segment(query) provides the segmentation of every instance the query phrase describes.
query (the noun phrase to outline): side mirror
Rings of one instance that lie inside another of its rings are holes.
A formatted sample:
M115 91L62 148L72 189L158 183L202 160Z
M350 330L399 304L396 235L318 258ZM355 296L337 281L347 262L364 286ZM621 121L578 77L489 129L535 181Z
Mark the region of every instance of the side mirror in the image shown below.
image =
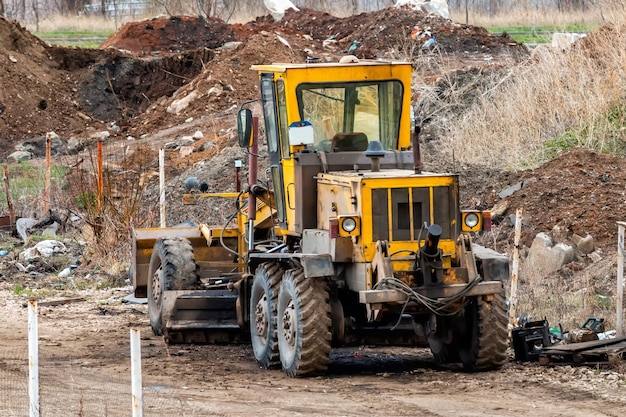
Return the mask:
M238 113L237 118L238 136L238 140L240 147L247 148L252 147L253 135L253 124L252 113L250 109L241 109Z

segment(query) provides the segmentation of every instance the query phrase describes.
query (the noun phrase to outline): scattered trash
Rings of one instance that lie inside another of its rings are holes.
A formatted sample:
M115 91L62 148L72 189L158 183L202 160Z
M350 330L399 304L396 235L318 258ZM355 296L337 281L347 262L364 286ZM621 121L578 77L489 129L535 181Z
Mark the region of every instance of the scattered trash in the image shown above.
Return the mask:
M134 293L132 293L122 298L122 303L125 304L147 304L147 298L139 298L135 297Z
M33 247L27 249L23 251L19 254L19 258L25 260L30 261L40 256L45 257L49 257L56 254L68 252L65 246L62 242L54 240L45 240L40 242L39 242Z
M3 256L5 256L9 254L9 251L7 250L0 250L0 257Z
M609 363L616 358L623 360L626 353L626 337L615 338L602 340L596 340L584 342L555 345L542 351L539 360L540 365L559 364L592 365L596 365L600 363Z
M354 52L357 48L359 44L359 42L358 40L354 40L350 46L348 47L347 52L350 53Z
M518 318L517 325L512 331L512 346L514 350L515 360L524 362L537 361L542 365L559 364L594 365L600 363L608 363L616 358L623 361L626 351L626 337L617 338L615 330L605 331L603 318L589 317L579 328L566 332L560 328L550 328L546 318L539 321L529 321L528 315L524 314Z
M545 347L551 346L553 342L548 322L544 317L544 320L528 322L527 316L523 316L518 319L519 327L512 330L512 343L514 351L515 360L524 362L533 361L537 361L542 350Z
M62 270L62 271L58 273L58 277L61 278L67 278L71 273L72 269L69 267L66 268Z

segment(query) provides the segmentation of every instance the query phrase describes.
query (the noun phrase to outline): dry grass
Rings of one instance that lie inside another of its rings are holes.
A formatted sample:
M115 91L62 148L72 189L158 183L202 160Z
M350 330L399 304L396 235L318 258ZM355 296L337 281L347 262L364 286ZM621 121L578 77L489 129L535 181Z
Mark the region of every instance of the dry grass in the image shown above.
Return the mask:
M84 16L62 15L51 15L40 19L38 29L32 24L27 24L26 28L32 31L51 32L62 29L72 32L113 32L118 28L123 21L105 18L101 16Z
M463 162L486 164L495 168L516 170L534 166L553 156L555 151L574 146L583 146L616 153L624 153L624 136L621 126L623 115L620 106L626 93L626 38L623 27L613 26L594 33L581 45L562 52L546 48L538 49L527 62L514 68L502 78L494 88L482 91L469 109L450 125L450 134L442 142L443 147L452 152Z
M608 21L613 13L609 12L615 8L607 2L603 2L602 7L596 7L592 6L587 10L559 12L553 8L541 7L521 7L511 10L503 10L497 13L491 14L487 14L482 10L469 10L467 17L467 24L484 27L519 26L550 26L565 27L574 23L586 25L596 25ZM465 10L451 9L451 19L457 22L466 23L466 17Z

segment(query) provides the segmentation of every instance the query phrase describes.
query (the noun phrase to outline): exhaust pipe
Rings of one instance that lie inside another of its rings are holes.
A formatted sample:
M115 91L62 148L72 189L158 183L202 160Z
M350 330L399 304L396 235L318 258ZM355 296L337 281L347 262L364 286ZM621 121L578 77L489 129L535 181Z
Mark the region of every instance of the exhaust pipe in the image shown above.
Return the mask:
M422 173L422 164L420 146L419 141L419 137L421 130L420 126L416 125L414 131L412 135L412 140L411 147L412 145L414 164L414 171L417 175Z

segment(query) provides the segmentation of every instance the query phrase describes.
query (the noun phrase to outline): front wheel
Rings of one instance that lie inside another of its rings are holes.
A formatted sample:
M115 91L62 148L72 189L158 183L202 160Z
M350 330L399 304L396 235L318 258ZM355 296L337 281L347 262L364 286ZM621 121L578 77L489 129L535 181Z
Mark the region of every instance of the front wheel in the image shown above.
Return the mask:
M250 316L249 321L252 347L255 358L261 367L266 369L279 365L277 330L277 303L280 281L284 272L278 263L268 262L262 264L256 269L253 280L250 297Z
M284 275L280 288L278 300L278 343L281 365L286 374L291 377L319 374L325 372L328 367L332 336L331 327L332 323L329 297L327 285L324 280L315 278L305 278L303 270L300 268L287 271Z
M196 265L192 246L186 238L166 238L157 240L154 246L150 261L147 286L148 312L151 326L154 334L158 336L163 335L163 295L165 290L172 290L195 289L198 284L198 276L196 272Z
M466 308L466 317L468 321L468 334L459 347L459 355L465 369L469 371L476 371L492 369L501 367L506 361L506 356L508 333L508 319L505 301L504 289L499 294L495 294L490 302L478 296Z

